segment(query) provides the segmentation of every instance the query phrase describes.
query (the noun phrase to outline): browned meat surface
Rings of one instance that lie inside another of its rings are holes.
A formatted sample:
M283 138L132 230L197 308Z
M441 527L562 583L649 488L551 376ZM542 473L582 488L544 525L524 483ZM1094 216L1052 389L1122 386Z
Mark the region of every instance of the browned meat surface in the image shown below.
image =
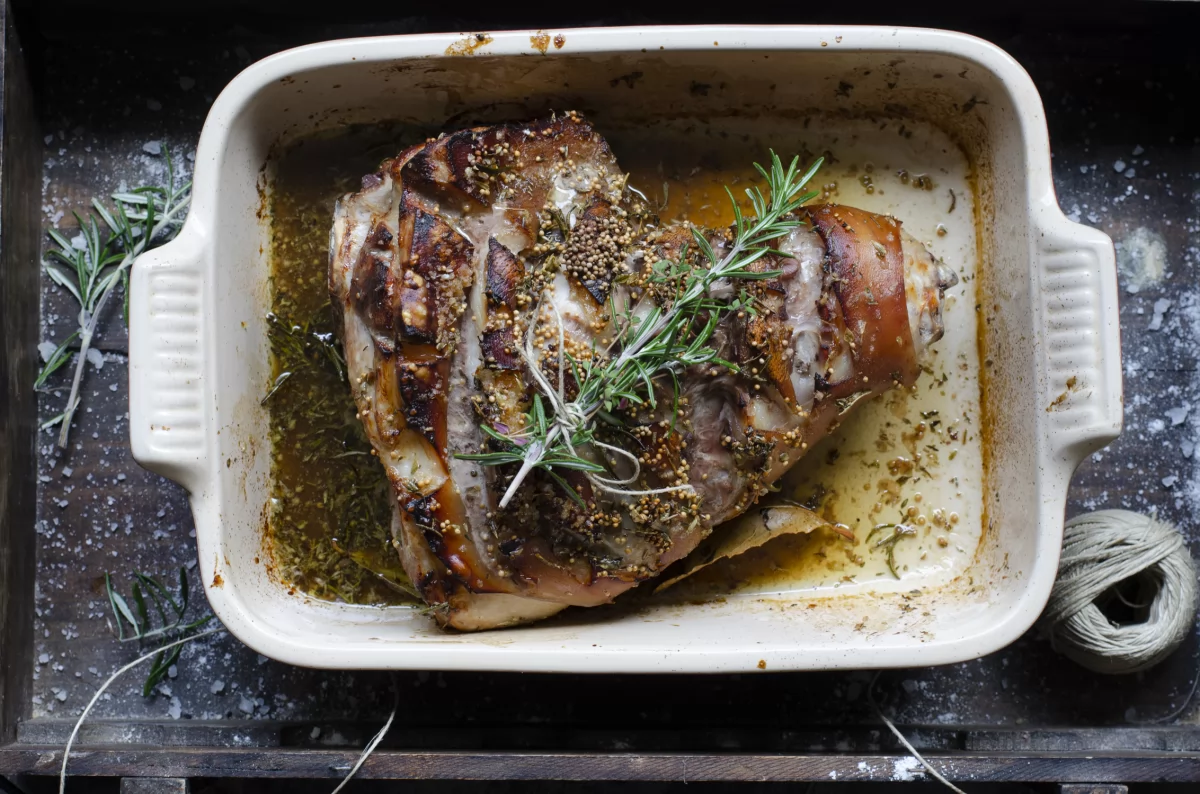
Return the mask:
M738 364L738 372L708 363L680 371L677 405L669 377L654 381L657 405L616 404L583 455L643 494L621 494L576 470L534 471L503 510L498 506L518 466L485 466L458 456L497 448L481 424L505 436L522 430L536 392L532 369L568 395L579 386L564 353L579 362L615 356L613 309L629 307L639 315L668 299L646 276L662 258L678 259L692 231L684 226L662 227L629 189L606 142L576 113L540 121L463 130L410 149L364 178L361 190L338 201L331 238L330 280L358 414L394 488L394 542L406 570L441 624L470 631L542 619L566 607L602 605L684 556L720 522L741 513L835 424L854 399L916 380L920 353L941 335L941 292L957 280L892 219L833 204L804 209L805 224L776 242L781 255L766 256L754 266L780 275L762 281L713 285L711 297L728 301L747 290L759 311L724 315L713 337L723 358ZM717 251L727 244L728 231L705 232ZM692 247L688 254L694 266L706 266Z

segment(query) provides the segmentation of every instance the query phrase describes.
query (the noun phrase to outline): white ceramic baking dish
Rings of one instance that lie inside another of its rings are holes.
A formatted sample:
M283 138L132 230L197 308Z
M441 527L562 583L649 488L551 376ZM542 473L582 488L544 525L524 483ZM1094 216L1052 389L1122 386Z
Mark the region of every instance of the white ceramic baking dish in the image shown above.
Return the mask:
M134 457L145 466L182 484L191 493L201 571L210 605L231 632L262 654L291 663L315 667L627 672L698 672L886 667L948 663L979 656L1008 644L1033 625L1051 590L1060 548L1066 488L1077 463L1119 434L1123 410L1113 245L1103 233L1065 220L1055 199L1043 105L1029 76L1002 50L970 36L930 30L868 27L676 27L388 37L328 42L277 54L250 67L229 84L210 111L197 152L192 210L177 240L139 259L133 268L130 306L131 432ZM771 598L733 598L700 605L645 608L621 614L580 612L542 625L471 635L445 633L410 608L351 607L291 594L270 572L262 543L269 487L268 419L259 402L270 377L266 338L268 229L262 213L268 161L275 145L318 128L395 119L439 123L458 112L492 103L541 108L565 101L630 121L819 109L861 117L906 115L934 123L961 146L974 167L980 272L977 295L983 364L982 398L987 438L982 495L986 529L970 567L954 581L905 602L897 593L809 598L799 608Z

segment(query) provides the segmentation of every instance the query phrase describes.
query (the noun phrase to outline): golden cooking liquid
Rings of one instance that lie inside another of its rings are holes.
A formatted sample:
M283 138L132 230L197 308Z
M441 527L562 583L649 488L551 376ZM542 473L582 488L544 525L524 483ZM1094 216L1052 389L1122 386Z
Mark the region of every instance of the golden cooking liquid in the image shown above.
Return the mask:
M829 520L853 529L854 542L828 531L782 538L701 572L674 592L704 597L736 591L756 593L899 590L938 585L961 573L972 557L981 536L983 471L975 292L978 258L972 173L964 153L938 129L910 121L813 117L807 121L736 118L666 122L646 127L621 127L592 119L663 221L686 220L705 227L732 223L727 185L746 211L745 188L764 185L751 163L766 163L771 147L786 160L799 153L804 167L819 155L827 159L811 186L827 200L893 215L960 275L960 284L949 292L944 305L945 337L933 347L925 371L913 392L893 393L856 408L841 427L797 464L778 495L813 506ZM329 367L303 366L276 355L273 375L294 371L269 401L272 440L272 508L267 528L279 576L314 597L358 603L386 604L412 601L392 585L405 583L390 541L390 509L383 474L357 426L348 387ZM280 152L270 167L272 310L288 324L307 324L317 332L333 331L327 287L327 243L334 199L352 189L385 158L430 134L430 130L376 125L303 139ZM349 486L358 490L350 505L338 497Z

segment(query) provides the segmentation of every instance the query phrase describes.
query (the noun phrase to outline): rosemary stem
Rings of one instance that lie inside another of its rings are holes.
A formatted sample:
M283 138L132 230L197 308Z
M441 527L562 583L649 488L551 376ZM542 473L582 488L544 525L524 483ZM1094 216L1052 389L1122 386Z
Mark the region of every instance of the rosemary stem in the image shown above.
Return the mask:
M69 397L67 402L57 443L59 449L65 449L67 445L70 425L79 400L79 393L82 377L95 327L95 319L96 315L92 315L84 325L80 337L80 344ZM101 305L105 302L101 299Z
M542 371L534 336L547 295L544 291L535 309L520 355L526 364L535 394L522 431L510 436L489 430L487 434L509 445L505 452L460 456L494 465L520 461L522 465L498 505L505 509L533 468L545 469L580 503L582 498L551 470L557 466L583 471L593 486L609 493L635 497L693 489L689 483L652 489L626 489L640 479L641 468L635 455L596 439L595 418L602 414L608 422L615 405L623 411L625 405L657 407L658 378L670 373L675 387L676 411L679 398L678 374L694 365L716 362L736 370L738 366L719 358L719 349L710 343L724 312L745 309L753 314L752 297L744 290L737 299L724 304L711 292L714 284L723 279L756 281L780 275L750 266L774 251L771 243L804 223L794 212L817 193L800 194L822 162L818 160L803 174L797 173L798 157L786 168L772 150L770 172L756 164L755 168L768 183L770 199L757 187L745 191L756 214L749 223L728 188L735 218L734 233L723 256L719 256L708 236L695 226L687 229L709 268L687 258L688 245L683 245L678 261L650 264L646 279L657 284L675 284L670 305L654 300L655 305L639 317L636 305L626 305L623 325L612 303L613 336L602 354L605 358L619 341L623 349L609 361L593 354L582 365L585 376L581 378L576 359L570 359L577 391L574 400L566 400L566 352L564 323L551 295L549 304L558 326L558 387ZM623 476L595 460L600 449L608 453L610 466L617 467L614 456L630 463Z
M82 325L79 349L69 397L67 402L57 443L59 449L66 449L73 415L79 403L79 391L85 366L87 362L87 354L102 312L112 292L117 280L113 279L98 300L94 310ZM117 270L122 270L127 266L126 262L132 262L132 257L127 256Z
M673 311L663 314L648 333L640 334L636 342L623 349L611 366L611 371L618 372L641 353L645 346L658 337L667 326L675 319L677 312ZM709 271L705 278L697 282L695 286L676 301L676 305L684 305L696 299L716 281L725 276L730 264L745 251L741 244L735 244L723 259ZM583 414L589 423L603 405L601 396L589 395L583 407ZM660 366L656 373L665 370L669 366ZM603 385L597 381L596 386Z
M143 236L130 252L126 254L116 268L85 323L81 323L80 347L78 353L71 389L63 417L57 445L61 449L66 449L74 413L78 406L82 377L87 361L87 353L105 307L119 280L116 276L130 268L135 258L143 252L149 242L172 224L180 211L186 208L190 201L190 195L185 197L164 212L149 234ZM80 316L88 313L83 309Z
M521 484L535 466L541 462L545 450L552 442L557 427L547 435L546 444L538 441L531 442L525 455L521 467L512 481L499 503L501 509L506 508Z

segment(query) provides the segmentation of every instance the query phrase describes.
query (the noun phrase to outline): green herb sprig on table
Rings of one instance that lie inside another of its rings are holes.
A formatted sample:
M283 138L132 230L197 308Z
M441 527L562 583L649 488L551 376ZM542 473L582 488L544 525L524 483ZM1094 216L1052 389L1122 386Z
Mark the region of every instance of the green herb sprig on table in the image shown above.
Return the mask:
M769 199L757 187L745 190L755 215L748 220L727 186L735 217L734 236L723 256L718 256L701 230L692 228L692 243L709 266L691 264L686 246L676 262L661 261L652 266L649 282L673 296L667 304L654 306L641 318L630 304L620 314L610 299L613 317L619 329L609 351L619 347L615 355L579 360L566 353L562 321L558 319L558 382L554 385L542 372L534 340L541 307L536 308L520 353L538 389L521 431L505 435L485 424L480 429L502 448L495 452L458 455L485 465L522 464L498 505L504 509L533 469L543 470L579 502L580 498L555 469L582 470L597 489L623 495L643 495L691 489L688 484L649 490L630 489L640 478L640 462L629 452L595 438L596 419L620 424L612 412L619 403L656 405L655 381L668 377L678 400L678 374L690 366L712 363L737 371L736 364L721 359L710 341L723 314L753 308L744 292L732 302L711 298L710 289L718 280L745 281L775 278L779 272L750 270L751 265L773 251L772 242L803 223L791 214L818 193L801 194L823 161L819 160L802 174L796 157L786 169L772 150L770 172L755 163L755 168L767 183ZM599 448L628 462L633 472L629 477L613 477L603 466L579 454L584 447ZM565 376L568 365L579 388L572 400L566 398Z
M191 182L180 182L169 151L164 148L167 176L166 185L138 187L130 191L111 194L114 205L111 211L98 199L92 199L92 212L85 218L74 212L84 246L79 248L57 230L47 230L53 245L47 252L43 267L49 278L68 291L79 304L78 328L60 342L47 358L34 386L42 389L51 376L68 364L74 351L76 360L71 389L64 411L43 424L43 428L62 423L57 446L66 448L73 416L79 405L82 377L95 332L118 285L123 287L126 297L124 316L128 320L128 272L135 258L142 253L161 245L173 238L182 224L190 201Z
M140 643L155 638L174 640L187 638L210 621L213 615L190 621L186 619L189 602L189 588L186 569L180 567L178 591L173 595L158 579L143 573L135 573L128 600L114 589L111 575L105 574L105 588L112 612L110 627L121 642L136 641ZM148 697L178 659L183 647L183 643L158 651L143 687L143 696ZM157 627L152 615L158 615ZM154 613L149 609L152 604Z

